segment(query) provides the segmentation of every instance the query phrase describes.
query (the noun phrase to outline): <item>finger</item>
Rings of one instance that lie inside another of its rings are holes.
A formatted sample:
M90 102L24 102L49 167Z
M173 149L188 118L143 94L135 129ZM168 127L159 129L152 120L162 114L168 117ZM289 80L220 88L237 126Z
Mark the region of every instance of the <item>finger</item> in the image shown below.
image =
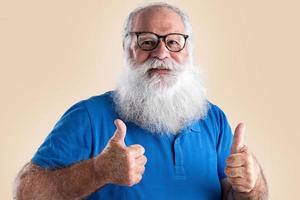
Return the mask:
M135 184L136 184L140 182L142 178L142 174L138 174L135 178Z
M234 134L233 141L231 149L231 154L236 153L238 153L243 146L244 144L245 128L245 127L244 123L239 123L235 130Z
M245 145L243 145L241 149L238 151L241 153L250 154L250 152L247 146Z
M144 147L138 144L133 144L135 145L129 145L131 146L127 147L127 149L131 155L135 158L139 157L145 153L145 151Z
M234 178L227 177L229 178L227 179L230 184L234 186L246 186L247 184L247 179L238 177Z
M245 160L247 157L248 156L243 153L234 153L236 154L231 154L226 160L227 167L238 167L243 166L246 162Z
M142 175L143 175L143 174L145 170L145 166L140 166L136 169L136 173Z
M124 122L122 120L118 119L117 118L114 122L116 126L116 130L114 134L110 140L116 143L118 143L122 145L122 146L126 146L125 143L126 130L126 126Z
M146 156L143 155L137 158L136 159L136 164L139 165L145 165L147 163L147 159Z
M131 187L132 186L140 182L142 178L142 174L138 173L135 174L135 175L131 177L129 181L128 180L127 185Z
M138 173L133 176L127 181L126 181L125 185L130 186L130 187L140 182L142 178L142 175L139 173Z
M243 167L236 167L234 168L230 167L226 167L224 172L225 172L226 175L230 178L238 178L236 177L244 178L245 176L245 168Z
M246 193L251 192L252 188L248 186L236 185L232 185L233 190L237 192L241 192Z
M236 178L232 178L228 177L227 179L229 183L233 186L240 186L244 187L248 189L252 189L256 186L255 185L256 182L252 180L248 177L249 178L242 178L238 177Z

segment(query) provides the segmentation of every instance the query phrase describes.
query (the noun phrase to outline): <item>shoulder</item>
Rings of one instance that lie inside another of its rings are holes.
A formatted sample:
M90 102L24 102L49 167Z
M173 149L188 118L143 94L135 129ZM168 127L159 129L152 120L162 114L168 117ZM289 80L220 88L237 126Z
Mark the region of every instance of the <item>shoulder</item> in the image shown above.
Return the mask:
M224 114L223 110L217 105L213 103L210 101L208 101L208 103L209 109L208 109L211 113L216 115L223 114Z
M106 93L95 96L90 97L79 101L70 106L63 114L60 119L58 123L59 124L66 121L78 121L76 122L91 121L94 117L96 121L103 117L103 116L115 114L114 109L112 97L113 92L111 91L106 92Z
M230 125L224 112L220 107L215 104L211 102L208 102L208 109L207 113L203 119L201 120L201 124L213 133L215 133L217 138L224 132L230 132Z
M74 112L79 111L87 111L88 113L92 113L98 111L104 110L111 109L114 107L113 102L113 91L109 91L102 94L100 94L96 96L92 96L86 99L81 100L75 103L67 109L66 113Z
M109 91L102 94L100 94L96 96L92 96L86 99L82 100L75 104L76 105L78 105L86 107L86 109L92 109L106 107L112 107L113 105L113 91Z
M220 107L213 103L209 101L208 104L208 110L207 114L204 118L204 120L211 120L217 123L219 123L225 120L227 120L226 116L224 112Z

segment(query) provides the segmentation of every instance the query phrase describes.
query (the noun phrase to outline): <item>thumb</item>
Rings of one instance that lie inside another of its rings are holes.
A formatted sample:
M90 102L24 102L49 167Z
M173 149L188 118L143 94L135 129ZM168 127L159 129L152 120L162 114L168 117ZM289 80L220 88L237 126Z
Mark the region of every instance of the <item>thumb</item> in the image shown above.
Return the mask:
M125 143L126 130L126 126L124 122L122 120L118 119L117 118L114 122L115 126L116 126L116 130L114 134L110 140L111 141L116 142L114 143L118 143L124 146L126 146Z
M238 153L240 150L244 145L245 129L245 124L243 123L239 123L236 128L234 133L232 146L231 149L231 154Z

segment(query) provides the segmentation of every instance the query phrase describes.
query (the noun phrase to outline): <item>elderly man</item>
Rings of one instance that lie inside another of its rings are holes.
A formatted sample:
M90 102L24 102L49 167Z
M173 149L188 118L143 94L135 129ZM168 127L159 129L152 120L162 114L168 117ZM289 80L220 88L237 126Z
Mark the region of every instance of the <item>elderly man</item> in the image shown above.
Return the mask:
M16 199L138 199L201 199L206 200L229 199L267 199L266 181L259 165L253 154L248 150L243 141L245 128L241 122L236 129L233 137L225 115L218 107L207 100L204 88L196 68L192 62L190 37L191 29L187 16L177 8L167 4L152 4L132 11L125 24L123 45L125 53L126 65L116 90L81 101L67 110L31 160L21 171L16 181Z

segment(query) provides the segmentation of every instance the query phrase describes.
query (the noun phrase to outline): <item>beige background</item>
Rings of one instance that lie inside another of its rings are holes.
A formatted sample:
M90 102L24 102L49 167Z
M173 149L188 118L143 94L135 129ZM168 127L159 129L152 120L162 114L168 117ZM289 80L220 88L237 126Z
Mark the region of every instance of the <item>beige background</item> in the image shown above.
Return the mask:
M1 185L0 199L11 199L13 180L18 170L29 160L63 112L78 100L113 89L122 66L121 29L123 21L128 12L140 4L149 1L95 0L84 1L74 0L28 0L24 0L0 1L0 87L1 91L0 116L1 137L0 144L1 168ZM298 199L299 173L299 116L300 111L299 78L300 67L299 54L300 40L299 15L299 2L290 0L281 1L271 0L195 0L193 1L168 1L182 8L190 15L194 30L195 58L197 63L202 66L206 79L210 100L220 106L227 114L233 129L240 120L247 124L247 143L261 161L269 182L272 200Z

